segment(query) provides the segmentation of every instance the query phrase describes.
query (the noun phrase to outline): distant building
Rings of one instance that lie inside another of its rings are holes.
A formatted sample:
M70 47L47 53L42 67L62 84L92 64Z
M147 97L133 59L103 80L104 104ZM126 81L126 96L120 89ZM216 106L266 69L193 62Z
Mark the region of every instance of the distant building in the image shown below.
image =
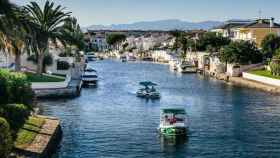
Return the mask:
M233 40L239 40L252 41L256 43L257 47L260 47L262 41L265 37L267 35L270 33L274 33L279 36L280 34L280 25L276 23L275 24L274 18L270 18L272 19L259 19L251 21L233 21L227 22L223 25L219 27L215 28L210 31L220 33L225 37L228 37Z

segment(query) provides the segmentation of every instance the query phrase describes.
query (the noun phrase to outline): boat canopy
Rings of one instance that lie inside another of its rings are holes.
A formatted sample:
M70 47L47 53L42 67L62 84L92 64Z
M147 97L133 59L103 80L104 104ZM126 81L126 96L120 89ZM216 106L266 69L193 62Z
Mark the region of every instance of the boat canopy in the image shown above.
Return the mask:
M150 81L142 81L144 82L140 82L139 84L146 87L149 86L157 86L157 84Z
M165 109L161 109L161 112L166 114L170 113L171 114L181 114L185 115L186 113L185 109L179 109L171 108L167 108Z

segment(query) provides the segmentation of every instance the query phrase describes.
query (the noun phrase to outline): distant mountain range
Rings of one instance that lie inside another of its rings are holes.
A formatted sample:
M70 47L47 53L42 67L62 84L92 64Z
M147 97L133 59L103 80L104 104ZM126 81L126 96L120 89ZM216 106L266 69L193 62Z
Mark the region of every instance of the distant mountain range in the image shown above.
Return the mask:
M220 25L224 22L216 21L211 21L195 22L191 22L174 19L170 19L170 20L147 21L131 23L132 24L123 24L103 25L92 25L88 27L83 28L84 32L86 30L161 30L165 31L178 29L179 30L187 30L200 29L207 30L219 25Z

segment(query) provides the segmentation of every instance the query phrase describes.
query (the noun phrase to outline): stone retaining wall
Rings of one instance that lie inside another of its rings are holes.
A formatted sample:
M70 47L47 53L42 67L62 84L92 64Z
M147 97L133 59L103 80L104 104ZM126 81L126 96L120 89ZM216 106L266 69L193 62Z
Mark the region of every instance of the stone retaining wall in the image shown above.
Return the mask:
M14 150L16 150L16 154L21 157L36 158L46 158L51 157L52 153L56 150L59 144L62 137L62 131L60 126L60 122L58 119L50 117L42 116L37 116L40 117L45 118L45 123L40 131L35 138L32 143L28 146L24 148L18 148Z
M266 77L252 74L250 73L243 72L243 78L256 81L259 82L271 85L278 86L280 87L280 80Z

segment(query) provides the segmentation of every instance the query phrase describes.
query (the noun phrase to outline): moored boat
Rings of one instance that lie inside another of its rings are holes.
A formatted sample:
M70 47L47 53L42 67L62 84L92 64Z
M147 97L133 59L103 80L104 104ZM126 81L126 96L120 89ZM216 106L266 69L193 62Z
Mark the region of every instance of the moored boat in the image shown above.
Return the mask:
M87 66L84 71L83 75L81 77L82 81L84 86L89 85L97 86L98 78L98 76L97 71L92 68Z
M180 64L176 67L178 67L178 71L182 73L196 73L197 71L197 69L194 65L184 62Z
M163 135L169 136L173 136L186 135L187 133L187 126L186 117L186 113L185 109L169 108L164 108L166 109L161 109L160 118L159 132Z

